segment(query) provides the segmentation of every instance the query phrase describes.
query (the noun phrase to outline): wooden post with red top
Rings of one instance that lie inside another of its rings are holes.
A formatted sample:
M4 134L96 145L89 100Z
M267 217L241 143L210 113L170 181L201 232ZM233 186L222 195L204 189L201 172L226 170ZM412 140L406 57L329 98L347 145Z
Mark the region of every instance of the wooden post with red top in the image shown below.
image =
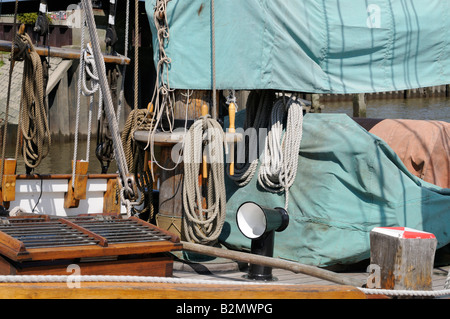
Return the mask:
M436 237L431 233L426 232L404 227L375 227L370 234L370 260L372 268L379 266L381 289L408 290L432 290L432 276L434 263L434 259L437 243Z

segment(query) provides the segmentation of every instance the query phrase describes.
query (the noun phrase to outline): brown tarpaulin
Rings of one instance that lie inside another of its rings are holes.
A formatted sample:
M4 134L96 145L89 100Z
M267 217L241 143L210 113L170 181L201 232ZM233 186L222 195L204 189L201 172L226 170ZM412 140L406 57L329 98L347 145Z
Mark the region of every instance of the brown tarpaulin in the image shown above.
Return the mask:
M392 119L367 119L355 118L355 121L371 133L383 139L397 154L410 172L416 176L428 182L443 188L450 188L450 123L439 121Z

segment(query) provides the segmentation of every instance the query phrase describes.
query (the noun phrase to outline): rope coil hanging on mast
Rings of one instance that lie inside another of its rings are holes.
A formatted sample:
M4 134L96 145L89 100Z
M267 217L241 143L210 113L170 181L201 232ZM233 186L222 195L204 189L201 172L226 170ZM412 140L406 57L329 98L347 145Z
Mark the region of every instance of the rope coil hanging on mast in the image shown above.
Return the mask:
M295 181L298 165L298 159L303 129L303 104L298 98L296 94L293 94L286 103L284 94L274 104L271 115L268 134L265 145L264 152L258 176L258 183L266 190L274 193L285 192L285 208L287 211L289 199L289 190Z
M22 86L22 91L19 124L20 133L23 139L22 148L22 155L27 168L28 173L39 165L44 158L48 155L51 143L51 137L48 123L46 107L44 101L44 82L43 69L40 56L36 51L28 34L16 34L16 42L21 49L19 51L22 55L12 57L16 60L24 60L24 68Z
M193 124L190 129L185 140L184 155L183 203L184 211L183 226L182 230L187 241L202 244L214 244L217 240L222 230L226 215L226 196L224 176L223 149L227 147L224 138L224 133L222 128L218 122L207 115L202 117ZM211 167L207 179L207 208L203 208L202 185L201 187L198 176L199 171L199 167L202 163L201 157L204 152L206 153Z

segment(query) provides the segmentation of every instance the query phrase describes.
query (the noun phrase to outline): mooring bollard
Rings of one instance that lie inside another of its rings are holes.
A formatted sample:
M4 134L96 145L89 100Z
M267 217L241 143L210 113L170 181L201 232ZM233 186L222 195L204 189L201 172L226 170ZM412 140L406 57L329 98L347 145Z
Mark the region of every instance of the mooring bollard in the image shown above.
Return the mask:
M370 251L371 255L370 259L371 265L375 265L379 267L381 289L408 290L432 290L432 278L434 259L437 243L436 237L431 233L416 230L404 227L375 227L370 234Z

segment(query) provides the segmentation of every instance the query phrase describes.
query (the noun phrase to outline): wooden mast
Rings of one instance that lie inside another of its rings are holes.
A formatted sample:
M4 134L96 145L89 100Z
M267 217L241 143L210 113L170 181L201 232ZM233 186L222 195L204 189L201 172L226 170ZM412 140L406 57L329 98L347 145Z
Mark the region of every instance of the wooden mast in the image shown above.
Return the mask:
M181 222L183 214L182 187L184 166L181 161L175 170L164 170L160 169L159 207L158 214L156 218L158 227L171 231L181 236ZM188 109L186 110L186 91L177 90L175 93L176 101L174 107L174 115L175 119L181 122L185 120L191 121L196 120L202 116L202 108L206 105L210 110L212 106L210 102L210 91L203 90L193 91L189 99ZM159 161L163 167L172 168L175 164L172 159L172 150L175 145L172 143L158 143L161 151ZM199 178L203 180L200 171Z

